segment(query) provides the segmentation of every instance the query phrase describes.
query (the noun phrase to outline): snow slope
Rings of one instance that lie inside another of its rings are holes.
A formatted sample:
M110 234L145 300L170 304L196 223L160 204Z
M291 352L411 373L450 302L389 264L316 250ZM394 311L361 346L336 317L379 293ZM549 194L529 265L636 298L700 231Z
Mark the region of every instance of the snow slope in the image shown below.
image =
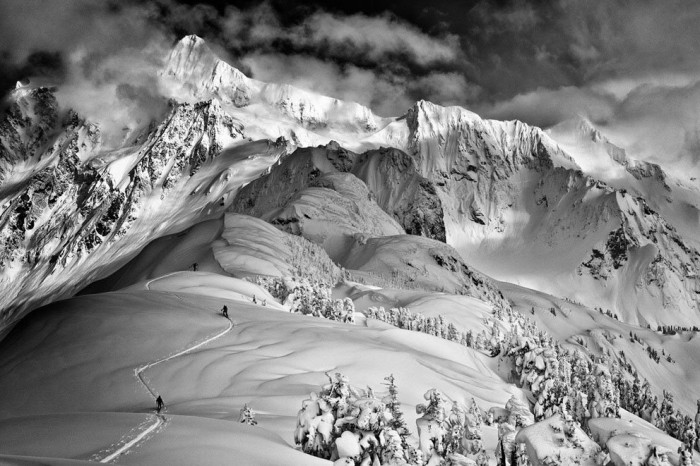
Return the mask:
M263 289L239 277L305 275L350 279L334 290L335 297L351 297L360 311L371 306L405 307L428 316L443 315L462 330L487 331L490 312L514 306L567 346L595 355L604 354L630 365L651 383L654 393L669 387L683 411L692 413L699 392L696 331L665 335L654 330L657 324L696 325L700 284L698 189L673 180L658 166L635 161L585 121L547 133L522 123L485 120L467 110L419 101L400 118L381 118L365 107L280 84L254 81L215 56L201 39L189 35L174 47L158 84L175 99L165 117L130 131L119 147L105 147L99 128L68 109L60 109L51 89L23 87L11 94L12 107L0 125L0 281L1 335L20 322L0 345L0 461L29 464L104 461L175 464L238 462L245 464L329 464L301 454L289 444L300 402L326 380L325 372L343 371L357 385L381 391L384 376L394 373L411 428L426 389L437 388L452 399L500 409L513 394L525 403L529 395L507 382L511 370L502 361L448 341L361 318L355 326L289 313ZM630 439L622 421L600 421L599 433L626 432L607 441L615 460L647 452L650 442ZM558 447L539 425L522 435L540 462ZM633 418L632 432L672 448L675 444ZM258 412L258 428L238 425L238 411L247 402ZM152 414L153 394L162 392L168 408L162 418ZM484 443L491 453L496 447L495 427L485 429ZM71 295L87 285L83 296L53 303L25 316L33 308ZM541 291L504 283L497 285L479 270ZM610 308L624 323L591 310L594 305ZM671 357L656 362L645 354L649 347ZM543 291L581 301L585 306L554 298ZM226 303L232 323L217 312ZM253 304L253 296L266 300L265 307Z
M0 241L2 248L0 282L7 291L0 299L4 329L33 307L74 293L78 287L107 275L129 260L152 239L184 230L204 220L221 216L238 189L271 167L280 156L297 148L326 145L325 159L314 152L312 167L282 189L243 199L273 207L297 188L297 198L276 214L290 228L301 225L337 259L352 237L366 229L389 236L398 232L390 217L405 231L446 241L458 250L469 265L497 278L613 309L630 322L696 324L700 281L697 229L700 221L700 193L697 187L679 183L666 175L661 167L634 161L585 121L547 133L522 123L485 120L464 108L439 106L420 100L401 117L379 118L367 108L278 83L264 83L249 78L216 56L200 37L189 36L176 43L157 82L165 95L175 98L167 116L131 131L118 147L104 147L99 127L58 105L50 89L25 86L13 92L11 110L0 124ZM331 227L307 218L320 209L330 212L341 206ZM285 168L298 169L309 153L285 159ZM239 212L252 213L256 206L237 206ZM313 183L314 166L325 176ZM275 141L266 144L250 145L251 140ZM367 214L347 216L354 209Z
M437 387L450 397L467 403L473 395L482 407L501 406L514 394L522 397L519 390L501 381L485 356L456 344L425 335L394 329L355 326L287 313L251 304L251 293L262 293L254 285L231 282L217 284L205 275L200 286L188 278L191 288L183 290L183 280L166 277L152 282L148 291L145 283L121 292L84 296L56 303L24 319L0 345L0 390L7 395L0 402L0 444L13 446L2 450L2 454L87 460L111 451L123 436L145 424L154 401L133 376L134 368L177 352L225 330L227 321L216 312L226 302L234 328L203 347L148 369L144 374L150 386L163 395L167 406L165 425L118 460L124 464L186 464L198 456L211 464L227 460L261 465L284 460L285 464L323 464L313 458L300 454L288 445L303 398L325 381L324 371L343 372L358 386L371 385L380 393L383 376L394 373L409 422L413 424L415 407L428 387ZM258 428L237 425L238 410L247 402L257 411ZM74 436L66 447L64 436L45 435L48 427L59 427L66 431L96 433ZM211 287L220 287L221 294L212 293Z
M91 148L81 141L83 132L92 129L94 138L99 141L99 132L88 123L76 117L47 138L36 152L13 152L24 160L42 159L35 173L0 192L3 209L0 215L1 272L0 279L4 292L0 298L1 333L29 310L43 303L71 295L88 283L115 271L154 238L181 230L201 221L220 216L238 188L253 179L275 161L286 149L265 141L254 143L239 141L231 123L216 103L196 104L175 105L164 122L154 128L145 140L127 150L129 156L107 163L90 152ZM56 103L53 94L39 90L30 91L27 97L45 105ZM43 119L32 119L28 115L23 131L43 125ZM59 125L57 114L53 116L52 124ZM110 170L117 163L120 170ZM125 159L129 165L120 164Z
M700 246L700 241L695 233L700 225L700 185L684 182L665 172L659 165L637 160L630 157L624 149L614 144L588 120L581 117L564 122L547 131L550 136L569 154L575 159L585 173L617 189L624 189L636 196L643 196L648 204L679 230L684 239L696 248Z

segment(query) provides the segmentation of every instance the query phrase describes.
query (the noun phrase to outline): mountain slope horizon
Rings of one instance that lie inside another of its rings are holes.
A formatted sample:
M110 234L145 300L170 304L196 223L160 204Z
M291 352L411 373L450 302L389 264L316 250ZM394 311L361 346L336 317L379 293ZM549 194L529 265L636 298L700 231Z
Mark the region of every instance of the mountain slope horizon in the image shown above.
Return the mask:
M399 116L378 116L369 107L279 82L268 83L249 77L217 55L203 38L189 34L173 45L152 77L158 96L138 102L157 108L136 108L117 132L70 109L59 89L18 82L0 124L0 378L0 462L27 464L82 464L92 462L134 464L310 464L342 466L615 465L698 465L700 418L693 418L700 394L697 355L700 327L700 189L667 173L662 165L637 160L584 117L545 130L522 122L486 119L468 109L418 100Z
M391 146L412 156L419 174L434 184L442 206L447 241L471 264L492 276L620 312L630 321L654 324L666 322L653 311L674 304L667 321L695 322L698 302L698 257L695 238L687 238L700 219L687 214L698 210L700 196L691 190L680 190L671 178L665 178L667 204L682 206L660 211L673 219L685 218L677 230L642 200L625 198L624 188L612 188L584 173L574 159L542 130L521 123L486 120L461 107L442 107L420 100L404 115L393 118L378 117L366 107L315 94L284 84L267 84L250 78L218 58L198 36L186 36L173 47L161 74L167 92L178 91L184 103L176 104L165 122L157 123L115 149L102 149L99 127L75 117L67 123L60 120L50 90L21 87L14 91L15 104L3 126L2 145L7 187L2 235L11 253L0 281L13 284L2 302L6 322L8 309L18 316L33 306L49 302L37 297L53 293L65 286L74 291L60 274L59 284L40 291L57 266L71 263L55 255L67 242L51 239L52 233L90 239L90 248L101 250L108 231L102 226L95 234L83 221L78 230L55 232L45 223L60 208L44 200L41 176L65 178L63 164L68 163L80 187L77 192L93 192L101 204L106 194L114 198L112 220L122 225L127 211L121 207L122 199L133 199L134 175L149 174L152 196L163 198L223 152L261 138L277 142L276 154L258 167L258 174L272 167L278 156L299 147L312 147L336 141L341 147L362 152ZM227 184L226 193L217 199L201 199L224 212L244 181ZM594 226L587 242L561 233L577 225ZM122 265L152 238L126 249L123 258L115 247L110 254ZM552 263L543 251L557 245L568 252L563 263ZM88 265L85 273L76 273L75 280L83 285L85 275L100 279L107 275ZM200 216L161 231L166 235L205 219ZM173 136L189 144L185 155L174 151ZM91 206L81 206L94 225L103 225ZM76 251L64 257L84 256L83 239L72 242ZM27 109L34 104L47 109L41 120ZM650 294L640 290L637 284L655 282L656 291ZM620 251L609 249L613 237L623 238ZM587 284L575 293L568 292L581 279ZM196 188L192 192L209 197L209 191ZM683 192L679 202L673 203L674 192ZM637 189L637 198L653 190ZM131 205L129 217L143 205ZM28 196L31 209L18 200ZM194 121L198 114L209 130ZM30 141L31 134L41 135L35 143ZM46 132L45 126L65 131ZM631 258L630 266L618 254ZM690 288L679 283L690 279ZM522 244L541 245L523 249Z

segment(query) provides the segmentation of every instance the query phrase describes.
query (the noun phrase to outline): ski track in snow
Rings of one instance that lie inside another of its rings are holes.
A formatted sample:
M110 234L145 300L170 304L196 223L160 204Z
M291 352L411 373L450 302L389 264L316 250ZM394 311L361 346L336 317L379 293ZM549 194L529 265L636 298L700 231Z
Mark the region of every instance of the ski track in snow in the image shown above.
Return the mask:
M155 417L156 421L152 424L133 439L125 444L117 450L108 456L99 461L101 463L108 463L112 461L138 443L150 433L165 423L165 417L161 415L157 415L153 417Z
M156 393L149 385L143 376L143 372L147 369L191 352L222 337L233 329L234 323L227 317L228 325L226 329L204 340L176 353L138 367L134 370L134 374L139 381L153 397L157 397ZM157 414L154 415L155 421L142 431L138 435L111 454L100 460L100 463L107 463L114 460L137 444L149 434L157 429L166 423L165 415ZM148 282L147 286L155 279Z
M145 285L146 289L150 291L151 290L150 286L153 282L164 279L171 276L181 273L181 271L175 271L177 272L172 272L168 274L158 277L148 280Z

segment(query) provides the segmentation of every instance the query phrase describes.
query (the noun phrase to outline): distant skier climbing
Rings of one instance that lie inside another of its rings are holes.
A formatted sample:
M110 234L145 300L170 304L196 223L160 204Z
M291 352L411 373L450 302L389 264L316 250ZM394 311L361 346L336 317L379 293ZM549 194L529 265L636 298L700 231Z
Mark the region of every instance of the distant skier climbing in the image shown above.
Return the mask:
M165 406L162 398L159 394L157 398L156 397L157 412L160 413L160 412Z
M193 271L195 271L196 272L198 268L198 264L196 262L192 264Z
M228 318L228 310L226 305L224 305L221 311L223 316L226 318Z

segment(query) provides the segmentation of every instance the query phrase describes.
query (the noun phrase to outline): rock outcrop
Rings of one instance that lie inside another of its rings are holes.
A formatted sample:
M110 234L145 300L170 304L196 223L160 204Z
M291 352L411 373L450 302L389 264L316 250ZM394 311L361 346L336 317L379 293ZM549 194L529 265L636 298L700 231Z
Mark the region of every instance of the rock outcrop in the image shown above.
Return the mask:
M445 231L442 206L433 183L419 174L412 158L407 154L397 149L379 149L357 154L340 147L337 143L332 142L324 147L300 149L286 157L267 174L241 190L232 206L234 211L264 218L274 223L297 224L305 221L297 209L278 211L292 201L297 204L303 196L310 196L308 188L330 188L348 199L353 199L361 207L355 215L349 213L348 218L359 215L368 222L377 217L374 206L378 206L401 225L398 232L394 227L388 230L367 226L348 226L347 234L363 233L372 236L390 235L404 232L445 241ZM343 199L330 200L337 194L327 193L326 198L322 194L318 199L319 204L327 205L327 213L332 209L332 204L343 204ZM356 224L363 223L358 217Z
M120 155L109 162L110 154L97 153L101 140L99 128L70 111L61 120L52 90L43 88L20 92L1 127L2 157L5 165L0 218L0 279L4 292L0 299L3 329L32 308L74 293L91 281L115 270L155 237L185 228L196 222L222 213L233 191L273 163L285 149L266 143L250 143L237 150L245 156L231 155L216 163L226 148L243 142L240 129L223 111L216 100L192 104L174 104L163 122L154 125L140 144L117 149ZM240 169L235 168L253 154L260 157L259 161ZM30 168L22 172L13 169L24 163Z

